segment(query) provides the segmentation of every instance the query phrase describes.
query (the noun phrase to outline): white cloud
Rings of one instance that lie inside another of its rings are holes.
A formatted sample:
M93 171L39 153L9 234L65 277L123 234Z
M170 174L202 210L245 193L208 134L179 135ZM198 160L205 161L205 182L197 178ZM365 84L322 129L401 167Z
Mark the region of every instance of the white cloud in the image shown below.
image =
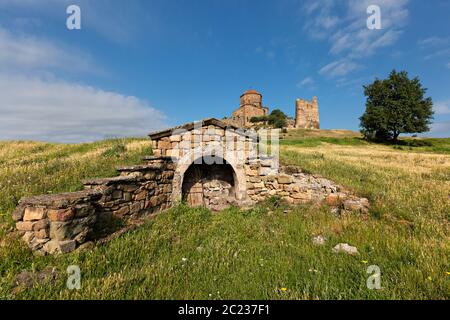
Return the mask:
M20 10L22 17L31 18L38 16L42 21L49 20L60 21L61 27L65 27L66 8L70 5L75 4L81 8L82 30L86 30L93 31L102 37L112 42L120 44L126 43L137 39L136 35L140 34L142 30L139 26L140 23L146 22L145 33L147 36L161 31L162 27L162 21L152 12L143 10L142 5L136 2L114 1L112 6L111 1L103 0L79 0L75 1L71 0L0 0L0 9L9 9ZM136 19L136 15L145 12L140 19Z
M346 75L355 70L360 68L361 66L355 63L350 60L342 59L343 60L338 60L330 63L326 65L319 70L319 74L328 77L332 78L341 77Z
M323 68L319 73L324 74L331 72L334 76L344 75L358 69L358 65L355 60L370 56L376 53L381 49L391 46L397 42L408 19L409 13L407 7L409 0L379 0L375 3L381 8L381 30L369 30L366 24L368 16L366 9L373 4L373 0L350 0L342 1L320 0L310 0L302 7L309 17L304 25L304 29L313 39L326 39L330 44L329 53L339 58Z
M431 37L419 40L418 45L426 52L427 50L428 54L424 56L424 60L429 60L437 58L447 57L450 56L450 37L446 38L435 36L431 36ZM450 62L448 66L450 69Z
M382 30L369 30L366 25L368 15L366 11L369 6L373 4L373 0L349 0L347 3L347 16L345 25L330 38L332 46L330 52L334 54L344 52L346 52L352 56L361 57L365 57L374 54L377 50L394 44L398 39L401 33L401 29L406 23L408 16L408 11L406 7L408 0L379 0L376 4L380 7L381 13L381 20Z
M423 48L436 47L448 45L450 44L450 38L445 38L434 36L429 37L424 39L420 39L417 44Z
M434 106L434 110L437 115L441 115L450 114L450 100L446 100L448 101L440 101L435 103Z
M433 51L433 53L429 54L424 57L424 60L428 60L440 57L445 57L450 56L450 48L445 48L447 49L436 50L438 51Z
M23 139L66 142L72 142L91 141L113 136L143 136L152 131L165 127L165 115L151 107L144 101L132 96L127 96L87 86L58 81L45 81L41 79L25 77L8 77L0 76L0 115L0 139Z
M332 0L322 0L316 1L310 0L304 4L302 9L302 13L306 12L307 15L314 15L314 17L310 19L306 20L303 29L307 32L309 36L315 39L325 39L329 33L331 29L335 28L339 22L339 18L335 15L333 11L335 4Z
M396 42L402 32L400 31L389 30L376 37L372 36L374 31L367 29L363 29L350 33L342 32L335 35L332 40L332 46L330 50L331 54L338 54L345 51L350 52L350 57L357 58L371 55L375 53L378 49L389 46Z
M431 125L431 129L429 133L426 134L426 136L441 137L450 137L450 121L446 121L442 122L436 122Z
M307 77L305 78L301 81L297 83L297 87L299 88L312 85L314 84L314 81L312 77Z
M39 70L49 70L59 69L66 70L70 69L79 72L100 72L99 68L94 65L90 56L74 48L66 48L62 45L56 45L47 40L27 35L13 33L0 27L0 71L7 72L27 72Z

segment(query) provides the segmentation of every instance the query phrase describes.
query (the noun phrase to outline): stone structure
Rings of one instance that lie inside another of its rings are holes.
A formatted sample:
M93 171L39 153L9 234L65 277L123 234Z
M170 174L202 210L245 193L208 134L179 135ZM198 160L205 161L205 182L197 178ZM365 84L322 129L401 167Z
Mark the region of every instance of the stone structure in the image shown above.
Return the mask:
M172 180L175 166L170 158L160 157L146 157L145 164L136 166L119 168L120 177L92 179L83 181L86 190L77 192L49 195L36 196L22 199L13 214L17 230L24 233L23 238L32 250L42 253L65 253L73 250L80 245L87 241L94 240L107 231L116 219L134 219L163 210L169 207L171 202Z
M239 108L235 110L232 114L231 121L232 124L238 127L249 127L254 124L250 121L252 117L268 116L268 108L262 106L262 95L255 90L246 90L240 97L240 104Z
M296 102L295 127L295 128L310 129L320 129L319 115L317 97L314 96L311 102L303 99L297 99Z
M246 128L255 126L255 123L250 122L252 117L260 117L269 115L269 111L268 107L262 107L262 95L255 90L247 90L240 96L240 106L232 114L231 118L224 118L223 121L228 124L242 128ZM295 120L287 119L287 128L318 129L320 129L319 113L318 106L317 97L314 96L311 102L304 99L296 99L295 114Z
M17 230L23 233L23 239L32 250L45 254L64 253L72 251L87 241L95 240L108 231L110 226L118 219L136 219L159 212L183 200L194 206L204 206L214 210L220 210L232 204L248 206L272 196L278 196L291 204L308 203L325 203L339 211L355 211L366 213L369 205L367 199L357 197L330 181L319 176L303 173L296 167L278 167L277 158L257 155L259 137L251 132L246 132L216 119L206 119L201 121L150 134L154 155L145 157L143 164L118 169L119 177L91 179L83 181L86 190L76 192L51 195L36 196L22 199L13 214Z

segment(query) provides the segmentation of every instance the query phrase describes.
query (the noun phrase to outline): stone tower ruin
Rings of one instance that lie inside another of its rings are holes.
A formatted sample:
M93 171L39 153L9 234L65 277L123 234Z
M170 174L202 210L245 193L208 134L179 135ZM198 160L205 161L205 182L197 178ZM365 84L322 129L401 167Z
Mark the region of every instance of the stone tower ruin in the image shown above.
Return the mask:
M295 128L310 129L320 129L319 115L317 98L318 97L314 96L311 102L303 99L297 99L296 102L295 127Z

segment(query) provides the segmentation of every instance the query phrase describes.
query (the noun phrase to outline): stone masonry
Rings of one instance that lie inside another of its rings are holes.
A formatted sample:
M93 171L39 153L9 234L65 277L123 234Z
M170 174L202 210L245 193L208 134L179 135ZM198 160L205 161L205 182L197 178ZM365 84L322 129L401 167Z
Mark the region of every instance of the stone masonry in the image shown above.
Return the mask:
M33 251L43 254L67 253L74 250L88 241L94 241L108 232L111 225L117 220L134 220L160 212L181 201L185 201L192 206L204 206L216 211L231 205L250 206L271 196L277 196L294 205L304 203L324 203L335 208L334 212L343 211L367 213L369 206L367 199L357 197L350 192L328 180L316 175L307 174L295 167L279 167L276 157L259 154L261 136L251 131L246 132L216 119L212 118L150 134L154 155L145 157L142 164L119 168L117 177L83 180L84 190L76 192L22 198L13 214L17 230L23 234L23 239ZM272 130L267 133L272 136L276 136L278 131ZM276 151L276 145L272 144L271 149Z
M240 98L240 104L239 108L234 111L232 115L230 123L238 127L250 127L254 124L250 121L252 117L259 117L268 115L268 108L262 105L262 95L255 90L248 90L242 94Z
M310 129L320 129L319 113L318 106L317 97L314 96L311 102L303 99L297 99L296 102L295 127L295 128Z
M118 169L120 175L112 178L91 179L83 181L85 187L84 191L51 195L36 196L21 199L19 205L13 213L13 218L16 222L16 228L23 233L23 239L32 250L45 254L64 253L70 252L80 245L87 241L94 240L107 229L115 219L134 219L160 211L170 207L171 201L172 181L174 170L174 165L171 160L163 157L146 157L146 164Z

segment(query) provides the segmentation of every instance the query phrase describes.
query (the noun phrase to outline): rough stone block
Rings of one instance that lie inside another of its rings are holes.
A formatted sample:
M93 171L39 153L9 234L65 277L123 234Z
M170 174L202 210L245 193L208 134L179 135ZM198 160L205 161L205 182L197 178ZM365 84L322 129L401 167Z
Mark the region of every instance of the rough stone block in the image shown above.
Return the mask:
M160 140L158 143L158 148L161 149L171 149L171 142L169 141Z
M45 210L45 208L41 207L28 207L26 208L25 209L23 219L25 221L29 221L40 220L44 218L46 213Z
M75 211L73 208L66 208L68 209L64 209L52 210L54 209L49 210L48 214L48 218L52 221L68 221L74 218L76 212Z
M145 191L142 191L135 196L135 201L137 201L144 200L146 197L148 193L147 190L143 190Z
M125 206L119 209L115 212L115 215L119 217L122 217L128 214L129 214L130 210L129 206Z
M49 230L48 228L44 228L34 232L35 237L38 239L45 239L49 238Z
M126 202L128 202L132 200L132 194L129 192L124 192L123 195L123 200Z
M57 240L61 241L66 240L76 240L79 242L83 242L84 239L91 230L96 220L96 216L88 216L88 217L77 219L71 220L73 221L63 222L55 221L50 223L50 238L53 240Z
M91 205L87 204L83 205L79 205L75 207L75 216L76 218L80 218L85 217L89 215L94 214L95 210Z
M330 193L332 194L327 195L325 199L325 203L329 206L336 206L340 205L341 201L341 200L338 194L334 193Z
M33 226L33 231L39 231L39 230L48 228L49 224L49 223L48 219L41 219L43 220L36 221Z
M12 217L14 221L18 221L23 219L24 213L24 207L20 205L12 212Z
M30 231L28 231L22 236L22 240L27 243L27 244L31 242L35 236L35 233Z
M180 142L182 140L182 136L180 135L171 135L169 138L171 142Z
M262 182L258 182L260 183L254 183L254 187L257 188L264 188L265 186L266 185Z
M61 254L68 253L76 249L76 241L72 240L62 241L53 240L48 242L43 246L44 251L45 251L50 254Z
M117 190L113 192L111 196L112 196L113 199L120 199L122 198L122 194L123 194L121 190Z
M151 207L156 207L158 204L158 196L154 196L150 198L149 202Z
M262 176L267 176L272 175L274 174L274 170L272 168L268 167L263 167L259 168L259 175Z
M33 228L36 223L37 222L27 221L20 221L16 223L16 229L19 231L33 231Z
M287 175L281 175L277 177L278 183L281 184L287 184L292 183L292 177Z
M123 192L133 192L137 190L139 188L138 185L132 184L130 185L123 185L122 188ZM156 173L152 172L144 175L144 178L147 179L153 179Z
M133 203L130 207L130 215L138 214L141 209L141 204L140 202L137 202Z

